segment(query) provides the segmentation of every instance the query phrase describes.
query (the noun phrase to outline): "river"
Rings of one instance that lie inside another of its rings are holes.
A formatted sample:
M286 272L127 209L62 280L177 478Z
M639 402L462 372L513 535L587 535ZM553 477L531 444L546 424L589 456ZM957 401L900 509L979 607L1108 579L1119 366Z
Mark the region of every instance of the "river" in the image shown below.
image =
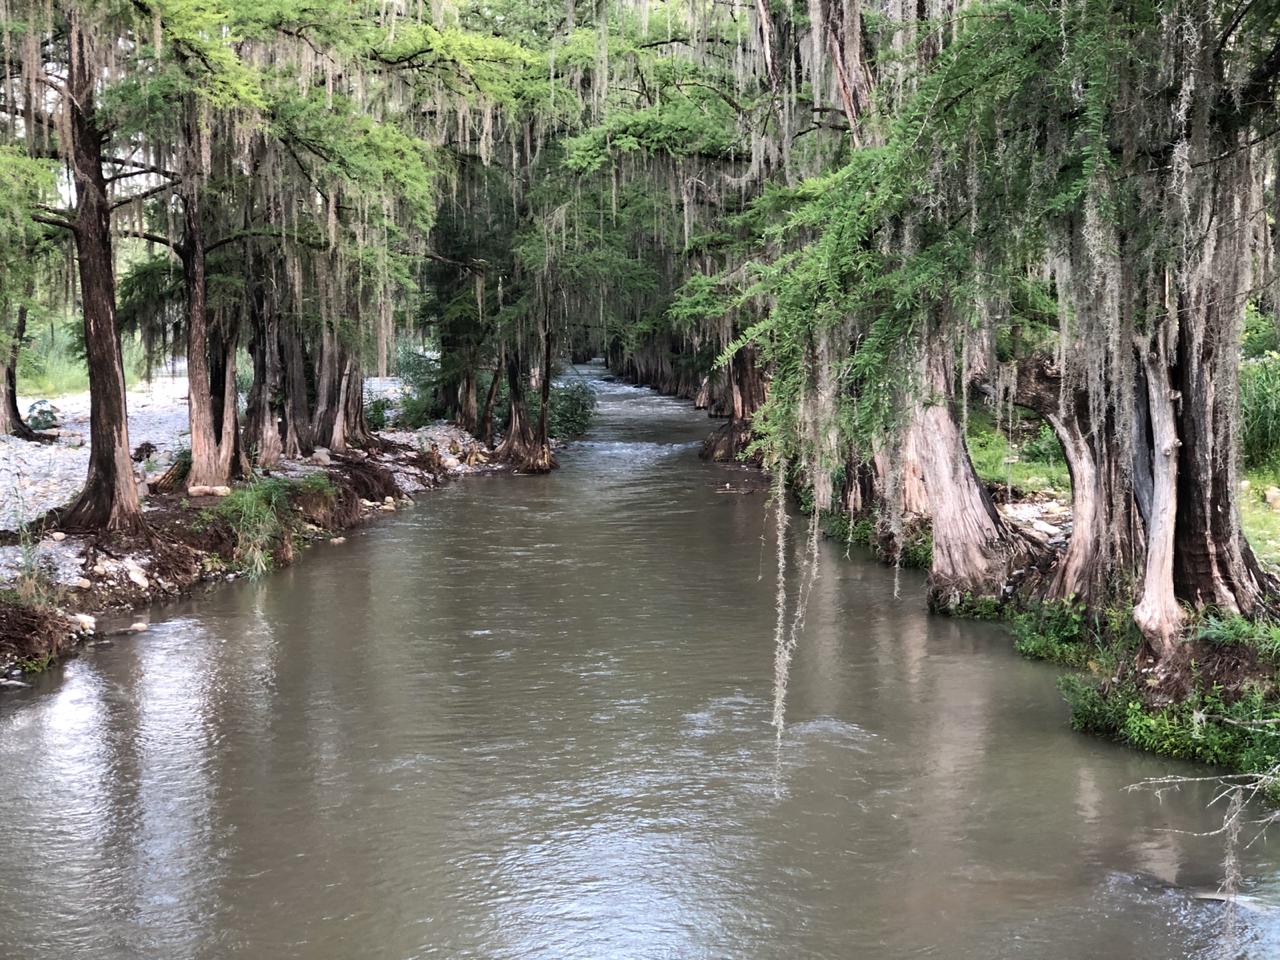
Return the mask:
M928 616L920 577L904 574L895 599L893 571L826 542L791 673L784 735L776 752L772 726L774 556L762 482L743 467L703 464L695 454L709 422L685 404L597 378L601 414L589 438L561 451L561 469L548 476L467 478L257 584L243 583L154 611L151 631L86 653L0 701L0 958L16 960L229 958L743 958L749 960L816 958L1207 958L1222 955L1224 908L1191 897L1221 876L1222 838L1194 836L1219 824L1208 784L1160 798L1123 789L1149 776L1204 772L1072 733L1052 668L1020 660L1000 627ZM1249 893L1280 904L1280 852L1259 840L1241 854ZM1267 911L1241 910L1238 957L1280 956L1280 923ZM797 517L792 573L799 577L804 521Z

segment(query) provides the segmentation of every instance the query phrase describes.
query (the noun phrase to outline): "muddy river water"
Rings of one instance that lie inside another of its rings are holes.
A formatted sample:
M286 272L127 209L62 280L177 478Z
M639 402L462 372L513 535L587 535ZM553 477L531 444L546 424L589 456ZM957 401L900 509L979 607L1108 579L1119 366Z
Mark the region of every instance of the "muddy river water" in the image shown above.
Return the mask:
M590 437L561 451L561 469L546 477L490 476L459 481L337 546L316 547L291 570L153 612L150 632L89 651L0 703L0 957L14 960L230 958L743 958L747 960L818 958L1139 958L1280 957L1280 921L1266 909L1242 909L1231 949L1222 906L1193 897L1221 877L1222 838L1193 835L1220 824L1208 785L1160 798L1123 789L1147 777L1198 771L1071 732L1052 668L1020 660L1002 628L928 616L919 579L905 574L895 599L893 571L825 542L792 670L780 750L772 732L774 560L762 483L741 467L703 464L695 454L709 422L684 404L597 379L602 409ZM1280 901L1280 834L1242 851L1246 887L1263 905Z

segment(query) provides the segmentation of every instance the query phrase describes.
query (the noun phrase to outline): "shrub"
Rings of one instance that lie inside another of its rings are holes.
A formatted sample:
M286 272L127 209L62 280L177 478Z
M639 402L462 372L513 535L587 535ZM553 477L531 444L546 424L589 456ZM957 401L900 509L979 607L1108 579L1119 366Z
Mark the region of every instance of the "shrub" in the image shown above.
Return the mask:
M595 392L585 381L575 380L565 385L553 385L548 412L548 429L552 437L560 439L569 439L581 436L587 432L595 416L597 401ZM537 402L535 398L533 405L536 413Z
M1046 660L1073 667L1083 667L1102 652L1082 604L1069 600L1047 601L1015 616L1013 622L1016 650L1028 658Z
M366 420L371 430L378 431L385 430L388 424L390 411L392 406L390 400L384 397L372 399L365 407Z
M278 478L259 478L245 486L236 488L208 513L221 519L227 523L235 537L235 559L239 568L252 579L260 578L271 569L275 552L289 534L293 518L290 499L294 486L290 481ZM309 476L302 484L316 483ZM331 489L327 477L320 475L326 485Z
M1260 467L1275 462L1280 451L1280 353L1271 352L1243 364L1240 374L1241 422L1240 439L1241 451L1245 464L1250 467Z

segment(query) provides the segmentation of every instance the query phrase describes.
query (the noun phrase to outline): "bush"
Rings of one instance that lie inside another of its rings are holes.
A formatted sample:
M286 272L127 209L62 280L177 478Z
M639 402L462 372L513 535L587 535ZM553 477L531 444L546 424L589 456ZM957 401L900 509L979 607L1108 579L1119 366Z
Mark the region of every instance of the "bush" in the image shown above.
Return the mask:
M1027 658L1045 660L1073 667L1083 667L1102 652L1089 622L1083 605L1069 600L1059 601L1047 601L1014 617L1013 626L1016 650Z
M383 396L370 401L365 407L366 420L371 430L378 431L386 430L389 420L389 414L391 410L391 401Z
M1241 451L1246 467L1258 467L1275 463L1280 453L1280 353L1271 352L1242 364L1240 374L1241 427L1240 434Z
M1210 613L1201 621L1196 632L1196 638L1218 646L1244 646L1254 650L1259 658L1275 663L1280 663L1280 624L1263 620L1250 620L1237 614L1225 615Z
M239 569L252 579L260 578L272 569L274 554L290 534L294 515L290 499L295 486L290 480L278 478L259 478L245 486L236 488L214 508L206 513L210 519L216 517L226 522L235 537L235 559ZM297 486L304 488L308 484L316 488L332 489L327 477L321 476L318 482L309 476Z
M548 429L552 437L560 439L569 439L585 435L594 418L597 404L595 392L585 381L575 380L565 385L552 385L548 415ZM535 398L533 404L535 416L538 402Z

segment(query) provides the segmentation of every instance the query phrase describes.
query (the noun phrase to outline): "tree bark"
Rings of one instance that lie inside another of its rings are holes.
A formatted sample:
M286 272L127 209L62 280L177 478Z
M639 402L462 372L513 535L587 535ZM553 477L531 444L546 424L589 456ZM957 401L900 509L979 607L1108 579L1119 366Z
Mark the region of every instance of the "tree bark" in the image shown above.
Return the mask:
M0 365L0 435L8 435L31 441L40 439L38 434L29 427L22 418L17 399L17 367L21 346L25 336L27 317L27 306L21 303L16 309L16 320L11 342L5 355L3 365Z
M955 393L955 355L941 329L930 332L921 362L925 399L915 408L913 444L928 501L933 543L933 559L928 581L929 602L932 609L953 610L966 596L1001 597L1013 565L1025 556L1027 548L1018 534L1004 523L974 469L953 408Z
M70 49L67 97L69 148L76 199L76 213L73 229L84 314L85 345L90 385L90 461L84 489L58 517L62 526L69 529L100 530L130 534L147 533L133 472L128 435L125 376L117 326L110 202L102 166L104 134L97 125L94 96L97 73L91 61L79 17L73 7L70 16Z
M507 430L494 455L495 461L514 465L518 469L524 469L527 464L537 463L535 438L525 410L523 378L518 355L513 351L507 361L507 378L509 398L509 413Z

